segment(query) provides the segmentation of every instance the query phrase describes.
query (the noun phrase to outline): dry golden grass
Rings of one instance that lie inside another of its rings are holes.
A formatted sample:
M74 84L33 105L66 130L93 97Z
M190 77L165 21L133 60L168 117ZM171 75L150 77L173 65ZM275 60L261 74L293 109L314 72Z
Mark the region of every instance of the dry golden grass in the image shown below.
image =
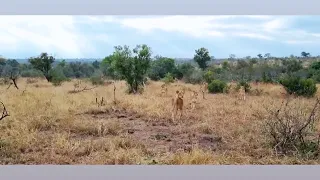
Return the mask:
M168 96L161 97L161 82L151 82L144 93L140 95L131 95L125 94L126 86L124 82L116 82L117 89L116 97L120 104L113 105L113 85L101 86L91 90L72 94L68 93L73 87L73 82L66 82L61 86L55 87L43 80L39 79L27 85L27 79L18 79L20 90L12 88L6 91L6 86L0 86L0 100L5 104L10 116L0 121L0 164L7 164L319 164L320 160L303 160L296 157L276 157L272 148L266 145L266 137L261 134L261 121L254 115L258 112L265 113L262 106L272 106L282 103L284 90L280 86L259 84L252 87L264 90L262 94L257 96L248 95L245 102L239 101L233 96L229 94L206 94L206 100L199 99L199 103L193 111L187 109L178 124L171 124L171 99L176 91L182 86L186 87L185 101L187 105L191 100L191 93L188 89L198 91L199 86L178 82L168 86ZM106 105L99 107L95 104L96 94L105 99ZM306 103L312 105L314 101L307 99L302 99ZM215 136L216 140L209 140L205 137ZM210 150L206 145L214 148Z

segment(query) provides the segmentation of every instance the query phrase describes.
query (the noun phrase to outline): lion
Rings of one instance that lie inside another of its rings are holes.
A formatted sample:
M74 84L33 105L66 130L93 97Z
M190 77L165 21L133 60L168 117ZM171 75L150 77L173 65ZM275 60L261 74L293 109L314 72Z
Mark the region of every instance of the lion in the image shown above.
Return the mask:
M172 120L175 121L175 118L179 110L180 113L179 116L179 120L180 120L183 114L183 110L184 100L183 101L184 96L184 92L183 90L181 91L177 90L176 93L175 97L172 100L173 109L172 110Z
M163 95L167 95L167 93L168 89L166 84L162 84L164 85L161 85L161 93L162 97Z
M203 99L207 99L205 98L205 94L207 91L208 87L208 83L204 82L201 84L200 85L200 91L202 94Z
M238 97L240 100L244 100L245 101L246 100L246 96L245 87L243 86L241 86L239 90Z
M191 109L194 110L197 102L198 97L198 93L195 91L194 90L192 94L191 105Z

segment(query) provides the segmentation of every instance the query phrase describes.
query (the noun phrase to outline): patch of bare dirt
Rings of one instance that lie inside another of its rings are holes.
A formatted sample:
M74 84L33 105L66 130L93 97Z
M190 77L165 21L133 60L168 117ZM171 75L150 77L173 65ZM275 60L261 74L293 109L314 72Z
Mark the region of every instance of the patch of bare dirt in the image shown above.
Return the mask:
M202 149L215 151L221 148L223 144L222 137L211 135L205 134L201 132L194 132L190 127L192 124L192 120L184 122L177 124L172 123L170 119L150 117L147 117L126 109L121 109L111 108L104 111L90 112L84 113L89 116L95 119L108 119L117 118L123 128L122 134L125 134L130 136L137 141L144 144L148 149L157 152L163 153L168 152L185 151L189 151L195 146Z

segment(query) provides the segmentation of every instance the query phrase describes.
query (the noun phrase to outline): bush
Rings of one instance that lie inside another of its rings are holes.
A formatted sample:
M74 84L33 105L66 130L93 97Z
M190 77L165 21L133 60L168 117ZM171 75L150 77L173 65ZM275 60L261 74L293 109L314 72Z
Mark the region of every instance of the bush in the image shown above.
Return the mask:
M163 79L164 82L167 83L173 83L174 81L174 79L171 73L167 73Z
M204 79L208 84L211 83L212 80L213 82L214 78L214 73L211 71L209 70L205 72L203 77Z
M222 93L226 91L227 83L226 83L223 81L217 80L213 80L210 84L209 82L208 89L209 93Z
M223 88L223 93L229 93L231 88L231 85L226 85L228 86L225 86L224 90Z
M32 70L25 70L21 71L21 76L24 77L43 77L43 75L40 71L31 69Z
M59 67L53 68L53 69L49 71L51 78L52 76L51 81L54 86L60 86L63 82L68 80L64 74L62 68L58 66Z
M250 92L251 88L250 84L245 81L241 81L237 84L236 89L238 91L239 91L242 85L244 88L246 93Z
M299 96L309 97L313 97L315 94L317 90L316 83L311 79L303 79L299 77L295 76L288 76L281 79L280 80L280 84L284 87L288 94L295 94Z
M100 85L104 84L103 75L103 73L98 71L97 71L92 75L94 76L90 77L90 81L92 84L93 85Z
M104 83L103 79L99 76L92 76L90 79L90 80L93 86L94 85L102 85Z
M280 153L286 155L294 155L298 153L300 155L307 158L315 158L319 156L319 136L315 127L318 119L319 105L319 100L317 99L315 104L312 107L301 102L292 102L292 103L288 101L278 108L274 108L272 105L271 108L266 108L268 116L262 115L258 117L263 119L263 132L268 138L270 145L272 145L277 154ZM310 111L306 113L306 107L309 106L308 108Z
M186 76L184 77L184 81L187 83L195 84L199 84L199 83L203 82L203 78L204 72L200 69L195 69L190 76Z
M195 68L192 64L188 63L184 63L179 65L178 64L177 69L174 73L175 77L177 77L179 79L183 78L186 79L191 76L195 69Z
M165 78L165 77L167 73L171 73L172 76L174 76L174 72L175 72L177 68L176 67L174 59L163 57L156 57L156 60L152 61L151 62L151 66L149 70L148 71L148 75L150 79L156 81Z
M265 83L272 83L273 81L273 80L270 73L263 72L262 77L262 82Z

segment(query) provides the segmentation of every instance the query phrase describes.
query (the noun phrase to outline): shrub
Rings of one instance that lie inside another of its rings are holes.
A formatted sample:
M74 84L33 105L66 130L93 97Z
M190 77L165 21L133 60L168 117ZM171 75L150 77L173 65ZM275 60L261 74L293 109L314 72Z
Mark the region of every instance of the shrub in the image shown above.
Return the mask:
M272 83L273 81L273 80L270 73L263 72L262 77L262 82L265 83Z
M92 85L100 85L104 84L103 75L103 73L98 71L96 71L90 78L90 83L91 81Z
M223 81L217 80L213 80L210 84L209 82L208 89L209 93L222 93L226 90L227 84Z
M68 80L64 74L62 68L58 66L59 67L54 68L49 71L51 79L50 79L53 85L56 86L60 86L63 82Z
M214 73L210 70L209 70L205 72L203 77L204 79L208 84L211 83L212 80L213 82L214 78Z
M278 108L266 108L268 113L266 117L265 115L259 117L263 119L263 130L262 132L268 137L268 141L273 147L277 154L280 153L286 155L293 155L298 153L300 155L307 158L314 158L319 156L319 136L316 132L315 125L318 119L319 105L319 99L317 99L315 104L311 107L305 104L301 104L304 102L295 102L291 103L288 101L284 103ZM306 112L306 109L309 110L309 112Z
M195 69L190 76L186 76L184 77L184 81L187 83L195 84L199 84L199 83L203 82L203 76L204 74L202 70L200 69Z
M156 57L156 60L152 61L151 62L151 66L149 70L148 71L148 75L150 79L156 81L165 78L165 77L167 73L171 73L172 76L174 76L174 72L175 72L177 68L176 67L174 59L163 57Z
M303 79L299 77L295 76L289 76L285 77L284 76L281 80L280 78L280 84L284 87L288 94L295 94L299 96L309 97L313 97L315 94L317 90L316 83L311 79Z
M90 83L91 81L92 85L102 85L104 82L102 78L103 77L97 76L93 76L90 78Z
M241 81L237 84L236 89L238 91L239 91L241 86L243 86L245 88L245 92L250 92L251 88L250 84L245 81Z
M41 71L30 69L32 70L25 70L21 71L21 77L43 77L43 73L42 75Z
M195 69L195 68L192 64L188 63L184 63L179 65L178 64L177 69L174 73L175 77L177 77L179 79L183 78L186 79L191 76Z
M223 88L223 93L227 93L225 94L229 93L232 86L230 85L226 85L224 89Z
M171 73L167 73L163 79L164 82L167 83L173 83L174 81L174 79Z

